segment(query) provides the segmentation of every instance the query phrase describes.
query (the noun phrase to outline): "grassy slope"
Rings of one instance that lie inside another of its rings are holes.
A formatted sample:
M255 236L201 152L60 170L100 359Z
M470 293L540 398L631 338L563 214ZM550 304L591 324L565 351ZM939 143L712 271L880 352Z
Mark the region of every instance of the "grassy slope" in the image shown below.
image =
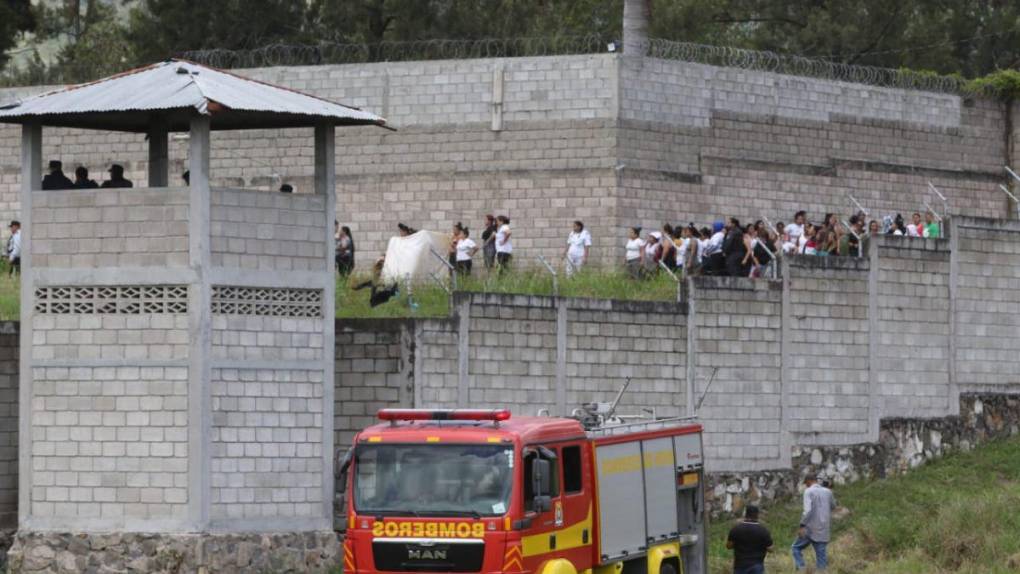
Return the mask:
M995 443L972 452L953 455L899 477L835 487L837 501L851 513L838 522L829 551L831 574L991 574L1020 573L1020 437ZM768 509L763 518L776 540L776 552L766 563L768 572L793 572L789 550L799 518L800 502L794 501ZM724 545L730 521L719 521L711 526L711 573L730 573L730 555Z

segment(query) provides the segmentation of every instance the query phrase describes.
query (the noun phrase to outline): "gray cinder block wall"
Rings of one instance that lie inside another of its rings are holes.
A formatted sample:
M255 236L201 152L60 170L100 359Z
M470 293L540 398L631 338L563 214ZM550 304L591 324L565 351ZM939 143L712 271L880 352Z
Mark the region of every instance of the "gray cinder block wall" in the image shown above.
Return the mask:
M510 407L518 415L533 415L540 409L567 414L582 402L611 400L626 378L633 380L620 408L626 415L653 409L657 416L684 415L694 408L704 425L707 462L722 490L712 495L723 505L790 491L791 473L813 467L841 481L903 469L953 448L966 448L985 438L1008 435L1020 426L1020 402L994 398L1020 394L1020 343L1014 335L1020 328L1020 222L954 217L949 239L879 238L866 258L792 258L785 263L781 281L699 277L689 287L687 304L608 301L459 293L449 318L336 321L334 443L348 446L357 430L374 423L376 410L387 407ZM314 336L280 320L280 329L231 317L213 347L224 362L216 399L226 423L232 420L230 387L257 383L273 393L274 380L244 381L242 364L257 359L259 336L288 336L293 344L272 360L302 362ZM13 517L16 488L16 335L0 334L10 357L0 365L9 383L9 416L1 419L9 448L0 450L5 515ZM70 322L50 323L40 315L35 328L61 355L47 360L96 362L106 351L101 340L71 345ZM43 438L54 428L53 450L84 442L71 438L82 425L59 427L56 412L33 423ZM216 426L227 454L248 427ZM53 378L52 399L60 402L68 385ZM172 412L160 407L148 415L173 424ZM112 391L126 384L113 369L106 384ZM881 452L881 466L866 466L867 452ZM40 400L50 400L48 379L37 389ZM246 456L218 460L217 465L239 464ZM130 341L131 331L114 331L116 340ZM174 445L166 430L158 449ZM168 323L167 341L177 337ZM225 480L234 471L221 466ZM91 330L75 329L77 339ZM53 365L55 375L70 371ZM41 437L36 447L51 448ZM295 391L304 383L292 378ZM221 511L231 517L229 502Z
M253 69L239 73L382 112L399 131L341 130L337 140L337 218L353 229L360 253L359 264L366 265L384 248L399 219L419 228L443 230L460 220L477 230L485 213L508 213L514 221L518 259L533 262L535 256L558 257L573 219L583 219L594 233L594 258L604 262L620 259L626 226L658 227L665 221L706 223L723 216L788 220L796 209L806 209L815 218L826 212L849 213L848 192L875 214L921 210L930 180L948 196L954 214L1000 218L1012 213L997 186L1006 181L1002 165L1020 163L1015 142L1020 133L1005 134L1007 111L999 100L887 88L667 60L638 57L614 54ZM275 188L285 180L304 193L312 187L312 148L301 130L257 130L213 135L212 175L215 186ZM100 135L71 130L48 130L43 157L63 159L69 172L82 162L100 179L109 162L123 162L132 178L143 181L146 159L141 135ZM0 217L18 215L19 141L17 130L0 127ZM185 170L187 139L172 140L169 161L177 174ZM44 88L0 90L1 101Z
M785 263L781 281L698 277L689 288L688 304L615 302L490 295L459 295L451 318L391 322L338 321L338 332L345 342L337 371L338 396L352 397L353 403L338 400L336 421L337 445L347 445L356 430L371 422L374 410L387 406L448 407L510 406L517 414L533 414L540 409L566 414L582 402L610 399L628 376L634 380L621 408L630 414L653 408L658 416L683 415L695 408L705 427L706 459L711 470L722 477L739 477L718 495L762 496L771 490L744 479L811 465L844 481L861 475L859 465L836 464L852 446L879 444L890 419L939 420L960 415L961 396L976 393L999 395L1020 394L1020 342L1010 334L1020 329L1020 296L1014 286L1020 279L1020 223L959 217L952 224L953 238L933 240L881 237L866 258L792 258ZM1020 413L1004 402L993 418L1002 428L979 436L1001 436L1020 426ZM885 452L899 462L941 454L944 449L923 448L919 454L885 445ZM938 427L912 422L913 433ZM800 455L818 450L820 458ZM499 372L509 363L514 373ZM900 436L903 445L917 443Z

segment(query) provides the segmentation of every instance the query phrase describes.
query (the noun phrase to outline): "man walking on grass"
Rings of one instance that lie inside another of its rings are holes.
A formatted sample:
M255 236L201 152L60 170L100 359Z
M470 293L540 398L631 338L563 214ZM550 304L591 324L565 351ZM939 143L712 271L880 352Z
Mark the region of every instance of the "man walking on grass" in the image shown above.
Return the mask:
M837 507L832 491L818 483L816 474L809 474L805 479L806 490L803 495L803 512L801 517L797 540L792 544L792 554L797 572L806 569L802 551L809 546L813 547L815 554L816 570L823 573L827 568L828 563L827 554L827 547L830 537L832 511Z
M764 560L767 553L772 551L773 540L768 529L758 522L759 510L757 506L747 505L745 512L745 519L730 530L726 545L727 549L732 549L734 554L733 574L765 574Z

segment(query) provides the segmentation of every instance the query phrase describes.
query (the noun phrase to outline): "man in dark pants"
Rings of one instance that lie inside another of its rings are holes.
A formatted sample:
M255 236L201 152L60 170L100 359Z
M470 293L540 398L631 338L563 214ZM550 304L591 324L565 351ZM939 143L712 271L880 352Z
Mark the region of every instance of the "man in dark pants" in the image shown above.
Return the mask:
M759 510L757 506L747 505L745 512L745 519L730 530L726 545L727 549L732 549L734 553L734 559L733 574L765 574L764 560L767 553L772 551L773 541L769 531L758 522Z
M744 267L742 262L747 253L747 249L744 243L743 232L739 220L731 217L728 221L727 226L727 231L722 246L722 251L725 257L726 274L730 276L740 276L745 277L749 274L744 271Z

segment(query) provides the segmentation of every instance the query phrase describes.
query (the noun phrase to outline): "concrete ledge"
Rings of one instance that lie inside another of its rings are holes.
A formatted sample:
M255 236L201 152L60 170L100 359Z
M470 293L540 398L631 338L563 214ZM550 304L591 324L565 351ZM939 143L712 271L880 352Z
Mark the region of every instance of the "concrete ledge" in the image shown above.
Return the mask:
M774 280L754 279L742 277L718 276L701 276L692 278L696 289L746 291L782 291L782 282L778 280ZM702 297L699 293L695 298Z
M788 262L791 269L802 270L842 270L866 272L870 269L870 261L865 257L841 256L824 256L822 257L810 255L793 255L788 257Z

